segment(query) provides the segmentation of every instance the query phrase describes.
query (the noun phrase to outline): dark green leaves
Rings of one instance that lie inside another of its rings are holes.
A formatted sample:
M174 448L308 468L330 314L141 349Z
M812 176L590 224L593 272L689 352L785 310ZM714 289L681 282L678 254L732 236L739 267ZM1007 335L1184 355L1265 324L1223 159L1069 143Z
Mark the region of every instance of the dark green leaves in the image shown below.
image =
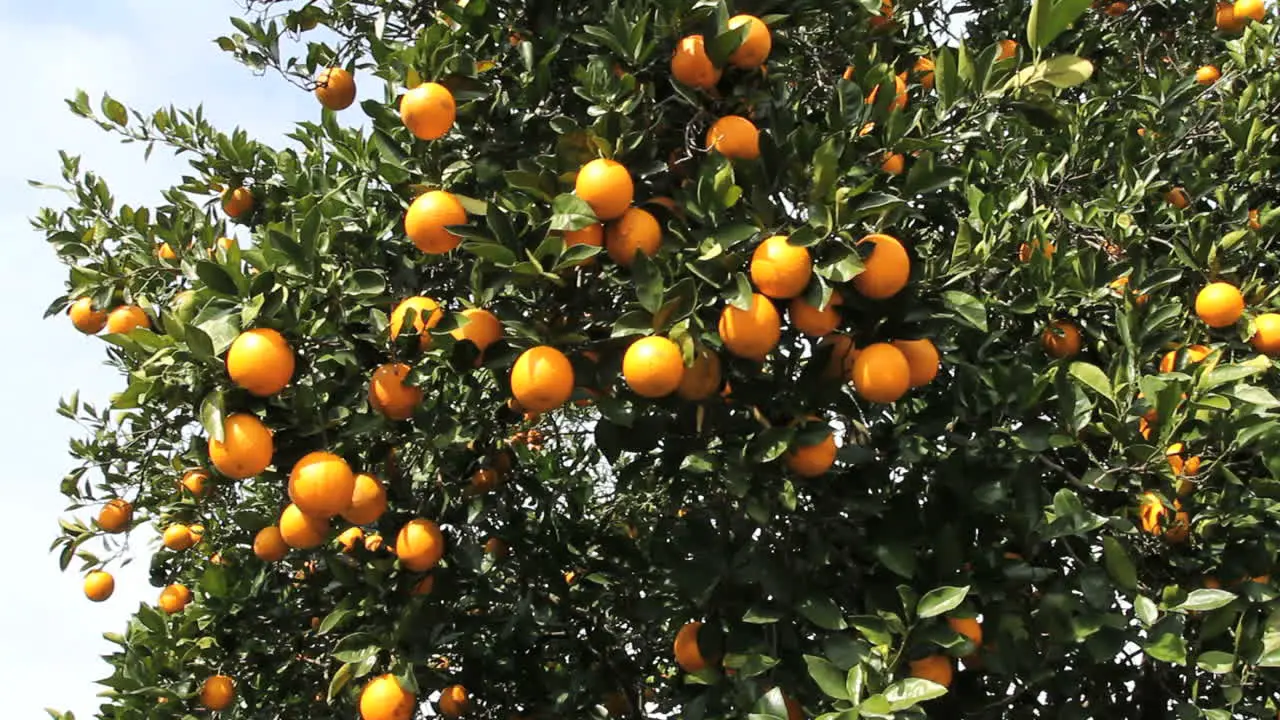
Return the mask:
M829 598L821 596L809 596L796 605L796 609L803 617L819 627L830 630L842 630L848 627L837 605Z
M1103 540L1103 554L1104 564L1109 575L1119 588L1131 591L1137 590L1138 584L1136 570L1132 561L1123 545L1115 538L1107 535Z
M846 700L850 698L846 686L846 674L825 658L809 655L805 655L804 657L810 676L822 691L829 697L841 700Z
M984 332L988 330L986 309L981 300L969 294L959 291L946 291L941 293L946 307L967 323L975 328Z

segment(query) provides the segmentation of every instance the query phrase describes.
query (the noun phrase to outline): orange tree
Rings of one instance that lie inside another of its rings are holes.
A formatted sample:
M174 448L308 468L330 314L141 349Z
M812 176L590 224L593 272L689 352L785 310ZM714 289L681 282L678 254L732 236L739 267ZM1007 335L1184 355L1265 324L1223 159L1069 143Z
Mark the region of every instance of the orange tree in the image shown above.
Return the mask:
M446 717L908 718L1273 717L1280 680L1280 623L1272 574L1280 535L1275 296L1276 47L1261 2L981 3L947 8L873 2L661 0L275 1L253 0L220 45L253 69L278 71L314 92L322 109L279 149L213 128L198 111L134 112L114 99L73 98L70 108L126 140L186 155L192 169L153 209L117 205L105 181L63 156L70 207L42 211L36 222L70 270L66 291L50 308L101 340L128 383L102 408L67 399L60 411L88 429L70 448L81 463L61 483L74 511L54 543L64 568L80 558L91 601L111 596L110 567L138 556L126 533L147 522L163 537L149 564L159 595L115 635L104 719L181 718L206 709L231 717L408 719L428 705Z

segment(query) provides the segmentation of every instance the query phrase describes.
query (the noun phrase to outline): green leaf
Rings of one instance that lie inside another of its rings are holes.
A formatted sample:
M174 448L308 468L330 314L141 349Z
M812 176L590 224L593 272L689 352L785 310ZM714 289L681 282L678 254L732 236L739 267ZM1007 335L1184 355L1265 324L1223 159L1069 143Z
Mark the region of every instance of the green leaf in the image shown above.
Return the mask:
M1147 642L1144 646L1146 653L1154 659L1179 665L1185 665L1187 649L1182 633L1182 625L1179 616L1168 616L1150 631Z
M1107 535L1103 540L1103 553L1106 570L1114 582L1123 589L1131 591L1136 591L1138 587L1136 569L1124 546L1115 538Z
M1194 590L1188 594L1187 600L1175 607L1174 610L1195 611L1199 612L1213 610L1230 604L1237 596L1233 593L1225 590L1208 588Z
M1081 384L1091 389L1106 399L1114 402L1112 389L1109 379L1101 369L1091 363L1080 361L1071 362L1069 374Z
M642 307L650 313L656 313L662 306L664 289L662 273L656 263L641 252L636 258L631 267L632 276L636 286L638 299Z
M101 109L104 115L115 124L122 126L126 125L128 120L128 114L124 105L106 94L104 94L101 101Z
M851 699L846 686L846 674L825 658L811 655L803 655L805 660L810 676L818 686L827 696L840 700L847 700Z
M351 663L345 663L338 668L331 680L328 689L328 700L331 701L339 695L344 687L353 679L354 671Z
M214 391L205 396L200 406L200 420L209 440L221 442L225 441L224 429L225 407L225 399L222 391Z
M906 678L893 683L883 691L883 696L889 703L891 713L908 709L919 703L940 697L947 693L947 688L937 683L919 678Z
M382 273L375 270L362 268L356 270L349 276L345 285L345 291L347 295L358 297L370 297L382 294L386 287L386 280Z
M199 585L200 590L207 595L217 598L226 597L228 590L228 582L227 571L224 566L211 564L203 571Z
M1197 389L1205 391L1265 372L1271 368L1271 362L1266 356L1257 356L1246 361L1235 364L1221 364L1214 367L1211 371L1200 376Z
M337 660L347 663L359 663L370 657L377 655L380 649L378 642L371 634L358 632L347 636L338 642L331 654Z
M588 203L575 195L569 194L559 194L553 202L553 214L551 218L550 228L557 231L578 230L585 228L598 222L594 212Z
M957 587L951 586L944 586L932 590L925 594L916 607L916 613L921 618L932 618L950 611L960 605L966 597L970 586Z
M849 627L842 616L838 606L829 598L822 596L810 596L798 603L796 609L802 616L817 626L830 630L842 630Z
M1044 62L1043 79L1058 89L1064 89L1082 84L1090 79L1094 68L1090 61L1074 55L1062 55L1050 59Z
M1027 33L1028 44L1035 49L1043 49L1074 22L1089 8L1091 0L1033 0L1030 14L1028 18Z
M210 289L222 294L234 297L239 296L239 289L229 273L218 264L204 260L196 262L195 271L200 280Z
M725 66L730 55L739 48L748 35L750 28L749 24L744 24L734 29L721 32L709 41L706 46L706 52L712 63L719 67Z
M517 257L514 251L507 247L498 243L486 240L467 240L462 243L461 249L493 264L499 267L509 267L517 263Z
M327 615L321 623L318 629L319 634L327 634L341 624L344 620L355 612L352 608L339 607Z
M1213 674L1225 674L1231 672L1235 662L1235 657L1230 653L1219 651L1209 651L1200 654L1197 658L1196 664L1199 668Z
M960 291L944 291L942 295L945 306L954 312L969 324L977 329L986 332L988 329L986 308L980 299Z
M1139 595L1135 598L1134 605L1135 615L1144 625L1149 626L1155 623L1158 618L1158 609L1153 600L1143 595Z

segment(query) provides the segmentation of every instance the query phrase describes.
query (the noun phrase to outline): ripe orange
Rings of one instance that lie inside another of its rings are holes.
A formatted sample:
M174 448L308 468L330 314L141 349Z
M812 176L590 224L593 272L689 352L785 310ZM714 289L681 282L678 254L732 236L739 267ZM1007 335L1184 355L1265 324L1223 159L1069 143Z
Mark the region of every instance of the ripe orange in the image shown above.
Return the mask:
M179 485L193 496L197 497L201 497L205 494L206 488L205 484L209 478L207 471L200 469L194 469L186 472L181 479Z
M982 626L976 618L947 617L946 620L951 629L967 638L974 643L978 648L982 646L983 635Z
M862 349L854 360L852 374L852 382L859 396L868 401L878 403L892 403L906 393L910 386L911 369L906 357L899 349L888 343L875 343Z
M596 247L602 247L604 239L604 226L600 223L594 223L583 228L576 230L569 230L564 232L564 239L566 248L578 245L586 245ZM589 262L595 258L583 262Z
M337 541L341 547L343 553L349 554L355 551L358 544L362 544L364 533L360 527L351 527L338 534Z
M680 40L673 54L671 62L671 74L678 82L691 87L708 90L714 87L720 80L721 70L714 65L706 52L703 35L691 35Z
M1112 281L1109 286L1114 293L1123 297L1129 289L1130 275L1124 275ZM1147 294L1137 294L1134 298L1135 305L1143 305L1148 301L1149 297Z
M400 113L402 123L416 137L423 140L435 140L445 135L452 127L456 118L456 105L453 95L445 86L432 82L419 85L407 91L401 100Z
M953 667L951 659L944 655L932 655L910 662L910 673L912 677L928 680L949 688L953 678Z
M502 324L495 315L487 310L476 308L469 308L460 313L469 321L450 333L458 341L470 340L482 352L502 337L503 331Z
M188 526L188 532L191 538L192 545L199 544L203 538L205 527L199 523Z
M216 712L224 710L230 706L235 698L235 687L233 679L224 675L215 675L206 679L202 687L200 695L200 702L206 709Z
M431 343L431 337L428 330L436 326L443 318L444 313L437 302L432 298L420 296L415 296L406 299L397 305L390 318L390 336L393 341L398 337L402 329L409 310L415 310L415 317L413 323L413 328L420 336L419 344L422 349L426 349Z
M460 717L470 709L470 702L467 690L461 685L453 685L443 689L437 704L442 716L452 719Z
M238 248L238 243L235 239L226 237L220 237L215 244L215 248L211 249L210 254L212 255L216 253L216 250L220 249L228 252L234 248Z
M653 398L662 397L672 393L681 385L685 372L685 368L680 348L675 342L663 337L652 336L640 339L631 344L624 356L622 370L625 379L634 392L644 397Z
M841 381L851 381L854 363L860 351L856 348L853 340L850 336L842 334L834 334L824 338L818 345L816 351L830 346L832 350L823 374L827 379L837 379Z
M1258 209L1255 208L1248 211L1248 227L1252 230L1257 231L1262 229L1262 225L1260 221L1260 214Z
M338 111L344 110L353 103L356 95L356 87L353 75L345 69L340 67L330 67L321 70L316 79L317 84L314 93L321 105L329 110Z
M686 401L699 401L704 400L712 396L720 386L722 378L721 362L719 356L709 348L703 347L695 352L693 364L685 369L680 384L676 390L677 395Z
M894 6L892 0L882 0L880 10L880 15L871 17L869 23L873 29L882 29L888 27L893 24L894 10Z
M786 236L776 235L766 239L757 246L752 255L749 268L751 279L761 293L772 298L785 299L794 297L802 293L807 286L812 275L812 260L807 248L790 244Z
M259 397L267 397L277 394L287 386L291 379L295 368L294 354L286 340L278 331L271 329L253 329L240 334L231 345L226 358L226 366L232 382Z
M226 417L223 426L224 441L220 442L210 438L208 445L209 458L219 472L232 479L247 479L263 472L271 462L274 451L272 432L254 415L239 413Z
M998 42L999 50L996 59L997 62L1015 57L1018 50L1018 44L1015 40L1009 39L1005 39Z
M150 319L140 307L129 305L118 307L110 312L106 324L106 331L110 334L127 334L138 328L149 329L151 325Z
M1216 5L1215 12L1215 25L1218 30L1227 33L1235 33L1240 31L1247 22L1247 18L1239 18L1235 15L1233 2L1220 2Z
M657 253L662 243L662 229L656 218L648 211L635 207L629 207L618 219L607 226L605 233L605 248L610 258L616 263L624 267L629 267L634 261L637 250L650 258Z
M788 314L792 324L802 333L811 337L823 337L834 331L839 325L841 321L841 316L836 308L843 304L843 297L837 292L833 292L825 308L820 310L811 305L799 296L792 300L788 310Z
M1129 9L1129 4L1120 0L1108 4L1105 10L1106 14L1112 17L1117 17L1124 14Z
M895 95L894 99L889 105L889 111L906 109L908 102L906 72L894 76ZM876 84L867 95L864 102L868 105L875 104L880 86Z
M1185 348L1184 355L1183 367L1201 362L1212 352L1212 348L1197 344ZM1159 372L1164 373L1173 372L1179 368L1178 363L1179 349L1169 351L1163 356L1159 365Z
M768 353L776 347L781 336L781 321L776 308L768 298L756 292L752 297L749 309L742 310L729 303L723 310L718 325L718 332L726 348L735 355L747 359L763 362Z
M934 61L930 58L926 56L921 56L914 64L912 70L919 75L920 84L927 90L932 90L935 83L935 77L934 73L935 65Z
M419 195L410 205L404 219L404 226L406 234L420 251L429 254L442 254L451 251L460 244L462 237L448 230L448 226L461 225L467 222L467 211L453 194L441 190L432 190Z
M1139 507L1139 514L1140 524L1144 532L1155 535L1162 534L1164 527L1164 523L1169 510L1155 493L1147 492L1142 495Z
M787 720L805 720L803 708L798 702L791 697L784 694L783 699L787 712Z
M222 205L224 213L233 220L237 220L251 212L254 206L255 202L252 192L248 188L242 187L237 187L227 191L222 197Z
M1179 209L1185 209L1189 204L1189 199L1184 189L1180 187L1172 187L1165 195L1165 201Z
M1035 251L1040 250L1043 255L1046 259L1051 259L1056 252L1056 245L1051 241L1046 241L1037 239L1029 243L1022 243L1019 248L1019 260L1024 263L1031 262Z
M177 260L177 255L170 244L164 241L157 249L157 257L161 260L171 262Z
M907 253L901 242L891 236L883 234L871 234L859 240L857 244L872 243L875 249L863 260L864 270L852 279L856 290L865 297L873 299L886 299L895 295L906 286L910 275L910 261Z
M575 193L579 198L588 203L599 220L611 220L621 217L632 204L634 196L634 185L631 175L625 166L613 160L598 158L589 162L580 169L575 180Z
M84 580L83 589L84 593L88 599L94 602L102 602L110 598L114 591L115 584L113 576L106 571L96 570L87 574Z
M486 542L484 546L484 552L489 555L497 559L505 558L509 553L509 549L505 542L499 538L491 537Z
M1212 65L1207 65L1199 67L1194 75L1197 83L1203 85L1212 85L1222 76L1217 67Z
M420 387L405 385L404 380L410 371L410 367L403 363L388 363L378 367L374 372L370 382L369 393L370 403L373 408L392 420L403 420L410 417L423 398L423 391Z
M905 156L900 153L894 152L887 152L879 168L885 173L896 176L900 175L904 172L905 166Z
M397 535L395 551L400 561L407 569L417 572L424 572L433 568L443 556L445 540L438 526L430 520L417 518L404 525Z
M745 24L749 25L747 35L737 49L729 56L728 61L731 65L743 69L752 69L757 68L764 64L771 51L772 43L771 33L767 25L759 18L749 15L744 14L731 17L728 21L727 26L729 30L733 30Z
M1265 6L1263 0L1235 0L1232 8L1233 14L1237 21L1243 23L1249 19L1256 21L1262 21L1265 15Z
M1272 357L1280 356L1280 314L1274 313L1262 313L1254 318L1255 331L1250 341L1255 350L1265 355Z
M194 545L195 541L188 526L180 523L176 523L167 527L163 534L163 545L168 549L174 551L180 551L188 549Z
M434 575L428 575L416 583L410 590L410 594L416 596L430 595L433 591L434 587L435 579Z
M718 152L728 158L739 160L756 160L760 155L758 128L749 120L736 114L722 117L712 124L706 135L706 144L709 150Z
M1171 444L1166 451L1166 458L1175 476L1193 477L1198 474L1202 461L1200 455L1187 457L1184 445L1180 442Z
M673 648L676 662L685 672L696 673L706 668L708 663L701 650L698 639L703 623L694 621L687 623L681 627L675 638Z
M255 536L253 543L253 551L256 557L266 562L275 562L280 560L287 554L289 547L283 538L281 530L278 526L269 526L260 530Z
M562 352L549 346L537 346L522 353L513 366L510 382L515 400L528 412L541 413L557 408L567 401L572 394L575 380L571 363Z
M934 344L928 339L921 339L912 340L895 340L891 344L899 350L906 358L910 369L910 386L914 388L929 384L936 376L939 370L940 356Z
M108 312L100 310L94 310L91 298L87 297L80 297L69 307L68 312L74 327L81 333L91 335L96 334L104 328L108 321Z
M158 605L161 610L167 614L173 614L182 611L192 600L192 592L183 584L171 584L164 588L159 596Z
M366 535L364 544L367 551L372 552L377 552L384 548L384 541L382 537L379 533L374 532Z
M328 519L324 517L311 516L304 513L295 504L290 504L283 510L279 522L279 530L280 536L284 543L290 547L298 549L310 549L320 546L330 531L330 524Z
M1076 325L1070 322L1060 320L1052 323L1041 333L1041 345L1045 352L1052 357L1060 359L1071 357L1079 353L1082 345L1082 336Z
M785 462L790 470L801 477L810 478L819 476L825 473L833 466L837 452L837 447L833 433L828 430L824 438L816 444L808 445L794 445L785 456Z
M131 504L121 499L117 498L109 501L101 508L97 520L99 527L107 533L118 533L127 529L131 522L133 509Z
M290 473L288 491L291 501L306 515L329 518L348 509L351 505L356 484L355 476L347 462L342 458L330 452L316 451L307 454L297 462Z
M404 689L393 674L385 674L369 681L361 692L359 700L359 709L361 720L411 720L416 711L416 700L413 694Z
M1211 283L1203 288L1197 295L1195 302L1195 312L1204 323L1213 328L1221 328L1233 325L1242 317L1245 304L1243 297L1238 288L1229 283L1219 281Z
M347 509L341 512L341 516L348 521L356 525L368 525L377 521L385 511L388 505L386 492L385 488L378 478L368 473L360 473L355 476L354 488L350 505Z
M499 485L501 481L501 477L495 469L489 468L482 468L475 471L472 476L470 482L470 488L477 493L483 493L491 491Z

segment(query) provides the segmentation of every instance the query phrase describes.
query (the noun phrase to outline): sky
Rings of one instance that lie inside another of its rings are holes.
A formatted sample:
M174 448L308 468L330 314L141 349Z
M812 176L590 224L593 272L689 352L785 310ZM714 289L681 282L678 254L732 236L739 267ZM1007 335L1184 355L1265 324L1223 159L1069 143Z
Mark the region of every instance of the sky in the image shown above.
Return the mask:
M119 202L154 206L160 190L176 183L187 162L158 150L144 163L140 145L123 145L92 123L69 114L63 100L83 88L96 106L103 91L144 113L166 104L189 108L202 103L211 122L227 131L237 124L259 139L279 146L294 121L320 117L314 98L275 75L256 76L213 45L212 38L230 31L228 18L239 13L235 0L75 0L71 2L0 1L0 57L7 59L6 108L0 115L0 136L6 140L0 152L0 288L4 289L9 350L0 354L0 452L5 461L6 536L17 550L17 563L6 562L6 592L0 594L0 665L6 718L40 718L45 707L73 711L80 720L93 717L100 702L94 681L109 675L109 666L99 657L114 647L101 638L104 631L120 632L139 602L154 602L159 592L145 580L146 556L124 569L114 568L116 592L106 603L93 604L83 596L77 564L60 573L56 557L47 550L66 504L58 489L60 478L74 466L65 446L77 427L54 413L59 399L80 388L82 400L101 402L124 386L121 378L105 366L102 342L76 333L64 315L42 320L47 304L65 290L66 270L27 220L43 205L61 207L62 194L28 187L27 180L59 181L58 149L83 156L82 167L104 176ZM148 555L152 547L134 542L135 551Z

